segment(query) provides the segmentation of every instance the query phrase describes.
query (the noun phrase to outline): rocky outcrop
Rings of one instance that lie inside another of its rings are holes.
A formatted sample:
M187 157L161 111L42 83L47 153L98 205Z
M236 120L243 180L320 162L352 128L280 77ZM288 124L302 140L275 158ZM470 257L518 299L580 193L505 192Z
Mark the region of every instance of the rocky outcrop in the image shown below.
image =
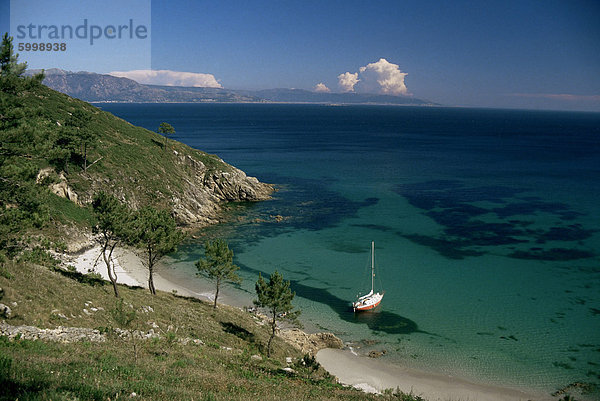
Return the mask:
M37 340L66 343L70 343L83 341L96 342L106 342L108 338L106 333L101 333L99 330L86 328L68 327L64 327L60 326L53 329L42 329L37 327L24 325L19 326L15 326L8 324L4 321L0 321L0 336L5 336L10 340ZM114 328L113 334L123 339L129 339L133 337L138 340L144 340L159 339L163 337L152 329L147 332L138 330L129 330ZM185 337L177 339L177 342L184 345L190 344L199 345L205 345L201 339Z
M386 354L386 350L382 350L380 351L372 350L374 351L370 351L368 355L371 358L379 358L385 355Z
M242 171L218 159L212 161L218 165L209 168L201 161L190 155L184 155L173 150L180 169L180 176L169 185L171 192L170 198L164 200L172 205L173 213L178 225L197 227L218 223L223 204L229 202L244 202L268 200L273 190L273 186L260 182L257 178L248 176ZM139 199L139 195L144 192L143 188L134 185L117 188L105 177L97 177L92 174L85 177L91 181L89 190L84 193L77 193L70 187L67 179L63 173L57 175L53 168L44 168L38 174L36 182L41 185L50 180L49 189L57 195L70 200L82 206L92 201L93 194L103 189L111 191L115 196L135 211L145 203ZM132 185L135 181L135 177L131 177Z
M204 225L217 223L222 204L228 202L260 201L270 199L274 186L260 182L256 177L249 177L242 171L219 160L222 165L221 169L209 169L202 162L189 155L183 156L174 151L182 167L191 173L184 181L185 185L173 197L173 210L178 223L182 225Z
M13 326L4 322L0 322L0 335L8 337L11 340L16 339L39 340L59 342L66 343L82 341L99 342L106 342L106 335L99 332L98 330L85 328L60 327L53 329L42 329L32 326Z
M77 204L80 205L77 193L68 185L66 176L61 172L57 179L59 182L51 182L49 186L51 192L59 196L67 199L72 201ZM54 176L56 179L56 173L52 167L46 167L38 172L36 179L36 184L41 184L47 179Z
M301 330L293 328L295 329L286 329L280 331L279 336L287 342L297 348L302 352L307 354L314 355L321 349L328 348L342 349L344 346L342 340L337 337L332 333L327 333L329 332L308 334Z

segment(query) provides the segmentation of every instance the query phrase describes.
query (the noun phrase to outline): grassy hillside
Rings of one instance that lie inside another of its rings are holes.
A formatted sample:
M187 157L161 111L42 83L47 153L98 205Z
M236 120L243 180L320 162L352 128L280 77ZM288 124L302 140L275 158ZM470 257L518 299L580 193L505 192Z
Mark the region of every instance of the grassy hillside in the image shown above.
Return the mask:
M218 158L175 141L167 139L156 133L133 125L91 105L52 90L42 85L21 80L17 90L0 90L0 206L4 212L0 217L1 235L4 247L11 248L19 247L22 238L40 230L53 241L63 241L83 231L89 231L93 219L87 206L95 193L102 190L113 194L134 209L147 205L170 210L181 225L213 223L222 201L267 199L271 187L249 179L241 172Z

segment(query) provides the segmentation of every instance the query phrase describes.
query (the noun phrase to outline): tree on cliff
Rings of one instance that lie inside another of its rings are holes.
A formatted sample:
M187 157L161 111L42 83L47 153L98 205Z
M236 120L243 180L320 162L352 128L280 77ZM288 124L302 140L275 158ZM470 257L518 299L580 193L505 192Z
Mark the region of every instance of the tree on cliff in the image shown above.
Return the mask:
M2 37L2 42L0 46L0 91L11 94L16 94L22 89L31 87L40 84L44 78L44 73L42 72L31 77L22 77L27 67L27 63L18 63L18 54L14 54L13 38L6 33Z
M129 237L130 242L143 250L146 257L146 266L149 271L149 275L148 284L150 292L155 296L156 292L153 280L153 274L156 263L164 256L169 253L174 252L183 238L183 234L177 229L175 221L171 215L165 210L158 210L152 207L144 207L137 212L134 217L132 231Z
M115 295L118 299L119 295L117 284L117 276L114 269L114 263L112 256L115 247L121 242L127 240L129 232L129 226L131 223L131 215L127 207L121 203L113 196L102 191L95 195L92 202L92 206L97 223L94 229L94 233L100 233L102 237L102 256L107 268L109 278L113 286Z
M198 270L198 274L205 274L216 283L216 288L213 308L216 309L221 281L228 281L236 283L241 283L241 278L235 273L240 268L233 263L233 251L229 249L227 244L223 239L218 239L214 241L207 241L204 246L205 252L205 257L197 261L195 265Z
M264 308L268 310L271 328L271 335L268 341L267 350L267 356L270 357L271 351L272 341L275 336L278 320L287 320L293 323L298 324L297 318L301 311L294 311L291 303L295 295L290 289L290 282L284 280L282 275L277 271L270 275L269 283L265 282L261 274L259 274L259 278L255 286L258 299L254 300L254 304L258 307Z
M14 48L12 42L13 38L7 35L9 33L5 33L2 40L2 44L0 48L0 75L5 76L11 76L20 77L25 71L27 67L27 63L18 63L18 54L14 54Z
M166 152L167 144L167 136L175 134L175 129L169 123L163 122L159 125L158 129L158 133L162 134L164 137L164 149Z
M0 45L0 235L0 258L4 255L11 257L16 256L22 243L20 235L30 227L41 228L48 220L48 209L40 199L40 187L35 183L39 167L36 160L42 147L36 137L40 130L36 130L25 117L28 110L23 95L24 90L33 88L43 80L43 73L30 77L23 76L27 63L18 63L18 54L14 53L12 38L5 32Z

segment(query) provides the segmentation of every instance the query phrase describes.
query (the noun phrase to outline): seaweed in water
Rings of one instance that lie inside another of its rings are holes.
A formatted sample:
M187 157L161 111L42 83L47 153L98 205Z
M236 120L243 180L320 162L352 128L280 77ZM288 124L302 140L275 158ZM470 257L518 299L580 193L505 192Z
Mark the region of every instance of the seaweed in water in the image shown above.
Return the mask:
M537 197L528 197L520 196L525 189L497 186L469 186L457 180L450 181L434 181L396 186L395 191L407 199L411 205L423 210L424 215L428 216L443 228L438 235L425 235L414 233L397 233L401 236L421 245L427 246L450 259L461 259L471 256L479 256L489 252L497 254L499 246L506 249L502 253L511 258L562 261L583 259L595 256L592 251L578 249L571 247L557 247L549 249L532 248L528 251L513 249L511 245L526 243L546 244L548 241L575 242L579 244L593 235L597 230L586 229L580 224L565 225L562 223L583 215L563 203L546 201ZM550 216L559 221L550 227L544 227ZM526 220L514 218L514 216L527 216ZM541 227L534 229L530 228L537 222ZM495 206L483 206L490 203Z
M577 249L559 248L553 248L548 250L532 251L525 251L519 250L507 255L513 258L529 260L563 261L569 261L593 257L595 254L590 251Z

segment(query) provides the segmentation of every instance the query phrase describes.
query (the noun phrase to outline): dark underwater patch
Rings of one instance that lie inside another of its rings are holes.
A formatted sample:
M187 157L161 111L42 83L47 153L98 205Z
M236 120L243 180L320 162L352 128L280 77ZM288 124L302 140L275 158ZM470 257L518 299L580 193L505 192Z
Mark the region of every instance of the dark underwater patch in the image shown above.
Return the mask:
M531 250L527 251L519 250L511 253L507 256L518 259L533 260L558 261L567 261L590 258L596 255L590 251L577 249L563 248L553 248L546 250Z
M548 230L539 234L537 238L537 242L550 241L581 241L589 238L598 230L584 229L581 224L572 224L567 226L560 226L552 227Z
M427 236L416 234L399 234L417 244L429 247L447 258L456 260L463 259L468 256L479 256L485 254L483 252L472 249L468 249L468 244L464 241L457 239L452 240L440 237Z
M328 183L321 180L306 179L286 177L273 177L269 182L278 182L283 184L280 190L273 194L273 200L259 203L255 211L262 225L267 224L266 230L276 228L319 230L337 225L346 218L355 216L360 209L377 204L380 199L372 197L361 201L353 201L330 189ZM279 221L267 218L274 215L282 216L283 220Z
M418 244L429 247L449 259L461 259L471 256L478 256L488 253L503 254L511 258L562 261L583 259L595 256L592 251L579 249L575 247L598 231L587 229L578 223L562 224L583 215L579 212L572 210L569 205L557 202L550 202L534 196L523 196L525 189L500 186L469 186L458 180L438 180L419 183L398 185L394 191L406 198L410 204L422 210L424 214L441 226L441 233L434 235L401 232L400 235ZM528 250L514 250L514 245L527 243L541 245L550 242L562 242L566 246L553 246L552 248L532 247ZM553 226L547 227L548 220L554 220ZM537 222L539 227L533 228Z
M341 241L330 241L326 243L327 249L333 250L331 251L353 254L364 254L365 250L365 247L354 243Z
M383 232L388 232L393 230L393 228L389 226L374 224L351 224L352 227L364 228Z

